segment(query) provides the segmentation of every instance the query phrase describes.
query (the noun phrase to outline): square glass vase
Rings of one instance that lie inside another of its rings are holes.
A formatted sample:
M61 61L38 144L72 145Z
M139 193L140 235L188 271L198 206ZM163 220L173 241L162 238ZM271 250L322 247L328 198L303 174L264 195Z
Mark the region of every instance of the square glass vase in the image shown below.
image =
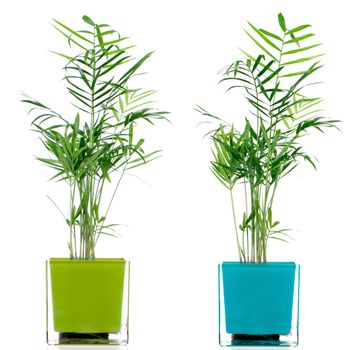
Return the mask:
M74 260L63 258L52 258L46 261L46 323L47 341L48 345L69 344L103 344L126 345L128 340L129 283L130 263L122 258L103 258L91 260Z
M275 262L258 264L254 263L224 262L218 265L219 281L219 345L224 346L274 346L289 347L298 345L299 331L299 294L300 266L292 262Z

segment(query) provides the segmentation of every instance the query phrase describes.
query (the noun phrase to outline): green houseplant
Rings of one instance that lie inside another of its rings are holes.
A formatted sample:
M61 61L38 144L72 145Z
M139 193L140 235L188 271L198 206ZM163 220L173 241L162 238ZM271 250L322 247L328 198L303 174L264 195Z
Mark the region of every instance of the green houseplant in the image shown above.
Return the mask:
M220 345L296 345L298 341L298 321L297 310L299 289L298 285L299 267L294 263L267 263L267 250L270 239L286 241L290 238L288 230L280 227L280 222L273 217L274 202L280 182L298 166L301 161L305 161L315 168L315 159L305 151L301 143L303 139L313 131L324 131L335 126L338 121L324 118L320 106L322 99L309 94L317 82L313 78L322 67L321 61L320 44L313 42L314 34L310 32L311 25L302 25L292 28L288 27L281 12L278 16L279 32L274 32L259 28L248 22L249 29L244 31L253 42L255 51L241 50L244 59L235 61L224 69L220 82L228 85L226 90L242 89L250 110L249 116L242 118L243 126L236 127L237 120L231 124L198 106L197 110L217 126L208 133L213 143L211 169L214 175L230 194L235 240L238 250L239 262L225 262L219 265L220 289ZM242 216L238 214L237 207L243 202ZM238 215L242 218L239 223Z
M55 53L64 59L64 81L77 112L74 119L70 120L39 101L26 95L23 101L31 106L30 114L34 113L32 124L33 130L37 132L48 156L36 158L55 172L51 179L67 183L68 215L59 209L67 224L69 233L68 245L70 258L52 258L47 263L47 340L49 344L90 343L124 344L128 343L128 294L129 262L121 258L113 259L98 259L95 255L96 245L101 235L115 236L115 224L106 222L117 190L125 173L134 168L144 165L158 157L160 151L144 152L144 139L137 136L137 127L143 122L153 123L156 119L164 119L166 113L154 109L151 97L155 92L132 87L132 78L139 73L142 66L152 53L148 53L138 60L128 54L129 48L124 44L126 39L108 25L95 23L91 18L84 16L85 29L76 31L55 19L53 27L66 38L70 47L69 53Z

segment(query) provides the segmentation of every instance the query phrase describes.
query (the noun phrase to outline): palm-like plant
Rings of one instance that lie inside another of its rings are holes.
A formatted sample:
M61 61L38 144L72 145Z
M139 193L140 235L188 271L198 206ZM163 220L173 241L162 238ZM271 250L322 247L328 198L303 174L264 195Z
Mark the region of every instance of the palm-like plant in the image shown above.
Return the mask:
M241 49L246 59L235 61L225 69L220 82L231 83L228 89L241 88L245 91L245 97L251 108L251 117L245 119L244 131L237 130L234 125L226 122L198 106L197 111L219 123L218 127L209 133L214 145L213 152L214 159L211 163L211 170L219 181L229 190L230 194L235 233L240 262L266 262L267 245L270 238L285 241L289 238L288 230L279 228L280 223L273 218L273 207L276 191L280 180L295 169L301 160L307 161L315 168L315 159L305 152L299 142L313 129L323 132L327 128L335 127L337 120L330 120L322 116L321 98L307 96L306 87L316 83L310 79L322 66L320 61L321 53L313 53L321 44L308 42L315 34L309 33L311 25L301 25L291 29L287 28L283 15L279 13L278 18L280 30L278 34L257 27L248 22L251 31L244 31L254 43L259 52L255 55ZM236 215L234 191L237 183L243 184L245 204L242 222L238 224Z
M146 154L143 148L144 139L135 137L134 130L138 122L146 121L153 124L153 120L165 118L166 113L155 110L150 99L154 92L130 88L128 84L152 53L147 54L134 63L129 63L134 59L126 52L130 47L120 46L127 38L121 36L107 24L97 24L85 15L82 20L88 25L87 29L77 31L56 20L54 26L68 41L71 51L78 50L70 55L54 52L66 60L64 78L68 92L73 96L74 104L78 111L75 118L72 122L42 103L28 96L22 101L31 105L36 115L32 123L34 131L38 132L43 145L49 153L49 157L38 157L37 159L54 170L55 174L52 178L69 184L69 215L65 219L69 227L70 235L68 244L71 259L95 259L95 246L101 234L114 235L114 224L106 224L106 218L118 187L126 171L145 164L159 156L157 151ZM120 174L104 214L101 213L101 205L106 182L111 182L115 172Z

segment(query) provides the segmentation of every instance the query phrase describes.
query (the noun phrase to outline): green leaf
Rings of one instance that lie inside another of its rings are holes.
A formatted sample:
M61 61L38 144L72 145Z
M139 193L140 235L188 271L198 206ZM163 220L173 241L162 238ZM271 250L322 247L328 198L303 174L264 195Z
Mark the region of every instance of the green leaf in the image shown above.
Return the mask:
M290 73L283 75L280 76L280 78L286 77L290 77L302 75L306 73L308 71L300 71L298 72Z
M118 81L119 84L125 84L129 79L142 65L153 53L154 52L150 52L143 57L128 70Z
M133 123L130 123L129 126L129 144L132 145L133 143Z
M103 36L102 38L101 32L99 28L100 27L96 27L96 32L99 44L103 51L106 56L108 56L108 52L105 48L105 45L103 41Z
M103 70L99 75L99 77L101 77L105 75L116 68L117 67L123 64L129 57L130 56L126 56L124 57L123 57L119 60L109 65L104 65L106 64L100 65L102 66L98 68L103 68ZM121 85L123 84L119 82L120 86ZM112 61L114 60L112 59L111 59Z
M257 40L251 35L248 31L244 30L247 35L253 40L258 47L259 47L267 54L276 61L278 61L276 57L269 51Z
M292 33L291 32L290 36L294 41L296 38L296 36ZM297 41L296 43L299 48L301 47L300 43Z
M269 81L279 73L284 67L282 66L277 69L270 75L265 79L262 81L262 85L266 84Z
M273 228L279 225L280 223L280 221L276 221L272 224L271 228Z
M70 41L74 43L85 51L87 50L84 46L77 41L72 38L72 37L68 35L59 28L57 26L53 25L54 28L64 36L67 38L69 43L70 43Z
M110 30L106 30L108 31L101 32L101 35L105 36L106 35L110 35L114 33L118 33L114 30L112 29Z
M314 44L316 45L312 45L301 48L296 49L285 52L282 53L282 55L296 54L297 53L309 50L316 47L320 46L322 44Z
M70 61L75 61L75 58L61 53L49 50L49 52L53 53L64 58L68 59Z
M80 34L67 26L55 19L53 19L55 23L56 23L69 32L74 35L78 38L82 40L91 44L93 44L93 41L90 40Z
M257 77L261 77L266 71L270 70L270 68L275 61L270 61L269 63L264 66L262 70L261 70L257 76Z
M232 80L239 81L243 82L247 84L253 85L253 83L245 79L236 77L227 77L229 78L224 78L219 81L220 82L222 82Z
M310 34L306 34L302 36L293 38L293 39L286 41L285 44L298 43L301 41L302 41L311 37L315 35L311 33Z
M253 61L257 60L251 55L245 51L241 49L239 49L240 51L250 59ZM259 65L260 66L264 67L265 66L264 64L260 62Z
M270 239L273 239L281 241L287 243L288 243L290 242L284 239L279 237L271 236Z
M84 71L78 66L77 67L77 68L80 74L80 76L84 82L88 87L90 90L91 88L90 84L86 76Z
M272 210L270 206L268 209L268 218L269 226L272 227Z
M129 38L127 37L122 37L124 38L120 38L105 42L104 43L103 45L106 46L114 45L118 43L127 39ZM115 53L121 51L125 52L126 50L131 48L135 46L130 46L127 48L120 49L112 52L110 53ZM101 35L103 34L100 31ZM99 46L98 44L97 47Z
M264 59L264 55L259 55L255 61L252 69L252 72L254 72L256 68L257 68L260 63L261 60Z
M258 29L252 24L249 21L248 23L253 30L268 44L275 49L280 52L281 51L279 47L278 47L269 39L268 39L266 35L265 35Z
M283 41L281 37L264 29L259 28L261 29L258 30L266 35L271 37L277 40L282 42Z
M284 62L283 65L288 65L300 63L306 62L322 56L324 56L324 54L318 54L320 55L316 55L308 57L298 59L290 61Z
M90 17L89 17L85 15L81 18L85 21L83 22L85 22L90 25L95 26L95 24Z
M302 25L295 28L287 31L286 34L287 35L293 34L307 28L311 27L312 26L307 24L306 25Z
M284 17L282 13L279 13L278 16L278 21L280 26L284 33L285 31L286 33L286 26Z

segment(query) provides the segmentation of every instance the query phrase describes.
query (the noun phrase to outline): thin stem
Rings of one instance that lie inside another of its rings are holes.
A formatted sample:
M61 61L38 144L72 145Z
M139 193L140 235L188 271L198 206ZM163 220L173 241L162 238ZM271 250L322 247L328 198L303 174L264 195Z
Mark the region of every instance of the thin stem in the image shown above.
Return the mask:
M251 205L251 213L252 213L251 230L252 239L251 246L251 262L255 262L256 252L255 248L256 244L256 229L255 231L256 224L255 226L256 219L255 206L254 189L254 185L250 180L250 185Z
M76 260L77 256L77 249L76 232L76 226L74 221L73 228L74 245L74 257ZM73 183L73 187L72 198L74 202L75 200L76 186L76 182L74 178Z
M250 254L249 253L249 231L247 227L245 231L246 233L246 260L249 261ZM247 214L245 215L248 215L248 205L247 188L246 181L244 181L244 185L245 203L245 209ZM244 241L244 236L243 238ZM244 231L243 234L244 235Z
M69 243L70 253L70 258L73 259L74 257L72 245L72 238L73 232L72 228L74 224L72 218L73 218L74 210L74 200L72 194L72 182L70 179L69 184L70 194L70 215L69 219L70 237Z
M234 203L233 196L233 190L231 187L230 192L231 205L233 218L235 230L236 236L236 240L238 248L239 254L239 258L241 262L242 260L242 255L241 248L239 240L237 225L236 218Z
M99 238L103 228L105 221L107 217L113 201L120 184L123 177L125 173L127 166L128 163L126 162L124 166L121 174L119 178L115 188L109 202L104 219L96 236L98 237L95 240L94 244L96 244L96 243Z

